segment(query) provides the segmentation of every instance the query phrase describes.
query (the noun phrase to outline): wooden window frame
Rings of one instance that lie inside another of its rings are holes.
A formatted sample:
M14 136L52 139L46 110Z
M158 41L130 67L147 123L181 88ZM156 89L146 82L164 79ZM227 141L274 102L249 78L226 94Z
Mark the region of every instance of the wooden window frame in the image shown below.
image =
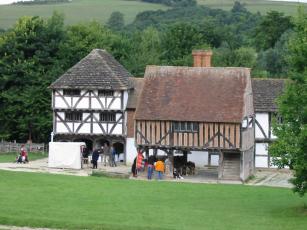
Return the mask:
M196 122L189 122L183 121L185 122L175 122L171 123L173 124L173 131L176 132L193 133L197 133L199 130L199 124Z
M63 89L63 95L66 96L80 96L81 94L81 90L79 89Z
M70 122L82 122L83 118L83 113L81 112L65 112L65 121Z
M101 112L99 115L99 121L105 123L116 123L116 113L112 112Z
M114 97L114 91L112 90L98 90L98 96L101 97Z

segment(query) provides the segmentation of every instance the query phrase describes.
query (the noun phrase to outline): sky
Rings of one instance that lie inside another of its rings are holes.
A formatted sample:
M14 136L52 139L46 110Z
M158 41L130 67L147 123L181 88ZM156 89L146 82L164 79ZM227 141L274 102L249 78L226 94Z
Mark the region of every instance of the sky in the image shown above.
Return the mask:
M19 1L21 0L0 0L0 5L8 4ZM303 2L307 3L307 0L279 0L277 1L281 1L296 2ZM31 1L29 0L22 0L25 1ZM276 1L278 0L273 0Z

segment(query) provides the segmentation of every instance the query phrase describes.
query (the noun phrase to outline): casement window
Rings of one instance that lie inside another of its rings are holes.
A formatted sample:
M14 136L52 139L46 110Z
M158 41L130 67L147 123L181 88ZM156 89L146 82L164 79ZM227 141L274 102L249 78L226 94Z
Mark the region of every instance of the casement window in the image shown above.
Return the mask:
M198 132L198 123L196 122L173 122L173 131L176 132Z
M102 112L104 113L100 113L100 122L109 122L111 123L116 122L116 115L115 113L107 112Z
M65 121L74 122L81 122L82 120L82 112L65 112Z
M64 89L63 91L63 95L66 96L80 96L81 94L81 90L77 89Z
M98 90L98 96L103 97L113 97L114 95L114 91L110 90Z

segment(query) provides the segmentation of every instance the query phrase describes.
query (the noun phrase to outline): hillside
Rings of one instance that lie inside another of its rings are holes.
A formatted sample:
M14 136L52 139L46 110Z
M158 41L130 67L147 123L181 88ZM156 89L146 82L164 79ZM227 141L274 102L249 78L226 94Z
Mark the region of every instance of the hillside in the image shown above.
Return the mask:
M230 10L232 8L235 1L240 1L241 3L245 3L246 8L250 11L254 13L258 12L258 11L262 14L264 14L269 11L274 10L278 11L283 12L288 15L295 15L297 12L297 7L299 4L303 4L307 9L307 4L300 3L294 2L287 2L283 1L279 2L278 1L258 0L197 0L199 4L214 8L217 8L226 10Z
M36 15L44 17L50 17L54 10L65 13L66 24L72 24L77 23L81 21L85 21L96 20L100 22L106 22L113 11L118 11L122 12L125 16L125 22L128 23L132 22L136 15L140 12L151 10L167 9L167 7L158 4L144 3L139 1L115 0L74 0L70 3L66 4L60 3L62 4L34 5L8 5L0 6L0 28L7 28L14 24L16 20L22 16L26 15L30 16L32 15Z

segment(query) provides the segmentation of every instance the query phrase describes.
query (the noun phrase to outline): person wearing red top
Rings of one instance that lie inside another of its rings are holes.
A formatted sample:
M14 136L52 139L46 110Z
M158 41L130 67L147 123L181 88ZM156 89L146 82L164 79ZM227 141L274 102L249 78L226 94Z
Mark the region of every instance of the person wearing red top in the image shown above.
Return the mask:
M21 152L22 162L24 163L28 163L29 162L28 159L28 154L23 144L21 147Z

